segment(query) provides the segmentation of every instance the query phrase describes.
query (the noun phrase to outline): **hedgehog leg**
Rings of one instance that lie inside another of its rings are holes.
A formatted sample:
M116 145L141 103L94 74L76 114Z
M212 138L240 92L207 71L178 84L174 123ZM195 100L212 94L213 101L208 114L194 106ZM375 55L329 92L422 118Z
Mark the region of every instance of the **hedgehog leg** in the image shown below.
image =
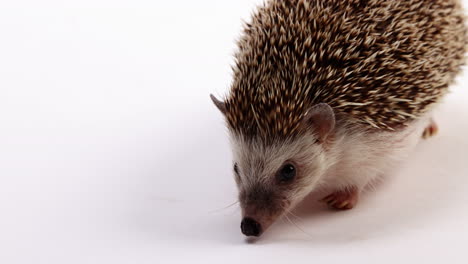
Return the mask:
M427 139L431 137L436 135L438 131L438 127L435 121L431 117L430 123L425 129L422 135L423 140L424 139Z
M321 202L323 202L327 203L330 208L340 210L347 210L351 209L356 205L358 200L359 194L358 188L354 187L351 187L346 189L334 192L322 199Z

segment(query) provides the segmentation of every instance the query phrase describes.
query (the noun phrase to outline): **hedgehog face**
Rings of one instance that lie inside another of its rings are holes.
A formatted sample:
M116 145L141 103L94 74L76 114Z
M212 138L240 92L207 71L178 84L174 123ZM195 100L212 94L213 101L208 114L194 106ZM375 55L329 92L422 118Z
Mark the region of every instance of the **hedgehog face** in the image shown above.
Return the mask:
M329 105L323 103L313 106L300 116L297 133L289 135L274 135L273 129L259 125L264 123L260 118L264 116L269 116L270 113L256 113L257 129L261 131L254 136L235 126L239 122L228 122L234 159L233 169L239 192L239 200L242 210L243 219L241 223L241 231L247 236L259 236L278 218L289 211L318 185L319 181L331 165L333 159L329 159L327 150L330 139L335 127L335 114ZM211 99L225 117L240 115L231 104L244 104L233 100L228 108L225 103L218 100L212 94ZM287 127L289 120L277 119L276 127ZM252 111L256 108L251 105Z
M258 236L265 230L278 218L290 210L317 186L318 182L330 165L327 158L326 143L323 137L330 134L334 126L334 118L331 108L327 107L326 118L318 118L314 116L314 129L308 126L309 130L293 139L278 140L273 144L265 142L261 137L255 138L247 138L241 135L231 132L231 141L233 148L234 163L233 170L239 193L239 201L242 209L243 219L241 225L242 232L248 236Z

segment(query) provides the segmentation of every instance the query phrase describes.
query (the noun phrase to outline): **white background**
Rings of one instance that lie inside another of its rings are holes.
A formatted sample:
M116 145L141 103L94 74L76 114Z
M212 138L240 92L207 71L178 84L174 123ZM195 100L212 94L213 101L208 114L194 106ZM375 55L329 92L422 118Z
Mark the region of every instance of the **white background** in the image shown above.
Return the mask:
M225 95L231 80L232 55L241 27L241 18L247 19L258 0L117 1L103 0L69 1L5 1L0 2L0 264L118 263L416 263L468 263L468 97L467 76L460 78L435 115L442 131L437 137L421 143L413 154L401 167L373 192L367 193L353 211L331 212L311 198L300 206L293 220L304 232L285 220L278 222L259 240L254 243L245 240L239 231L240 215L237 206L218 210L236 201L236 190L231 173L231 156L222 117L210 102L208 94Z

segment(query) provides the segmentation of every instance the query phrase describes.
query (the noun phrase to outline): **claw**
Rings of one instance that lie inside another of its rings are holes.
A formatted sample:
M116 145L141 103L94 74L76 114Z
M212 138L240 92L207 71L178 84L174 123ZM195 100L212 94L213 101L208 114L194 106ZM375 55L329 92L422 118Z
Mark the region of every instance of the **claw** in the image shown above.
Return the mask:
M350 189L335 192L327 196L321 200L319 201L327 203L329 207L336 209L343 210L347 210L351 209L356 205L358 198L358 193L359 193L357 188L348 188Z
M349 203L349 201L345 201L341 203L341 204L337 207L341 209L346 207Z

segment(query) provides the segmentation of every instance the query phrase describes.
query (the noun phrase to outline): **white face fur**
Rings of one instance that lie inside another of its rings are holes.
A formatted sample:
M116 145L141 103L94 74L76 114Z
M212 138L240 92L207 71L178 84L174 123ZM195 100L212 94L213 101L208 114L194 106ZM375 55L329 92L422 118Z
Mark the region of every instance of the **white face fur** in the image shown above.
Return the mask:
M231 143L233 148L234 166L234 173L239 192L239 199L244 218L251 218L261 224L263 231L267 228L279 217L285 212L290 210L307 195L311 192L330 165L327 161L326 153L324 144L319 142L318 136L311 132L292 140L277 142L273 145L266 145L259 139L246 140L241 136L231 135Z

